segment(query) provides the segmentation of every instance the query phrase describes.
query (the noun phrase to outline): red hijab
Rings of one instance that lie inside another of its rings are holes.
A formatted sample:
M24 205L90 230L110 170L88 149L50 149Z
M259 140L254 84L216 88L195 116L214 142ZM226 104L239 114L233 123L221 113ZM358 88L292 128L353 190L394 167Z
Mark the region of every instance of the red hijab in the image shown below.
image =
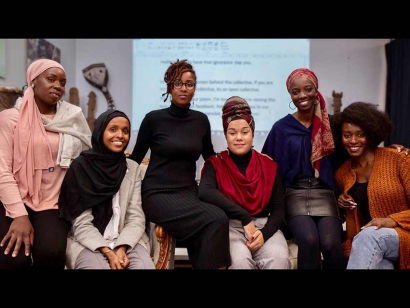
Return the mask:
M241 206L248 211L251 217L261 212L268 203L270 199L274 182L276 177L277 163L270 158L252 149L252 156L246 171L246 177L240 172L234 161L230 158L228 150L225 150L216 155L210 157L207 161L211 162L215 170L216 178L220 192L233 202Z
M306 78L312 82L317 92L317 104L316 104L312 122L312 145L311 162L315 172L315 177L319 178L320 159L325 156L329 155L335 150L333 136L331 131L329 117L326 108L326 103L322 95L318 90L318 80L314 72L306 68L300 68L293 71L288 77L286 81L286 86L289 93L291 92L290 86L295 79L302 78Z

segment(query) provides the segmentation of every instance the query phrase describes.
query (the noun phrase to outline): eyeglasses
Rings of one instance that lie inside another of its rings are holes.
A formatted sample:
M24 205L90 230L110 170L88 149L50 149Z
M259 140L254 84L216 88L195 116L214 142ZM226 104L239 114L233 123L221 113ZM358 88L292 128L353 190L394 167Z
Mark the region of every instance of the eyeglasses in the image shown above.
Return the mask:
M188 82L184 83L178 80L176 80L175 82L174 80L174 84L173 82L175 88L180 89L181 89L184 84L187 90L191 90L194 89L195 85L195 83L193 82Z

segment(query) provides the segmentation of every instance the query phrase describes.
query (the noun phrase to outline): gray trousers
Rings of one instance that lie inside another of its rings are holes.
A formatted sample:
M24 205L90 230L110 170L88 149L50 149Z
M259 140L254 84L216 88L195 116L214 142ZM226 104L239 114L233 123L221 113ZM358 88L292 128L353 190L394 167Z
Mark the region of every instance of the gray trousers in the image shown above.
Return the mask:
M110 265L108 259L104 257L102 253L98 252L94 252L86 248L81 251L76 260L75 265L75 269L110 269ZM146 249L142 245L138 244L132 249L128 249L126 254L130 261L128 269L155 269L155 266L151 257Z
M289 257L289 251L287 242L281 230L279 230L263 244L261 248L254 252L251 252L246 245L245 233L241 221L230 219L229 222L229 235L230 243L231 265L228 269L291 269L291 263ZM253 221L257 229L261 229L267 222L267 217L262 218L253 218Z

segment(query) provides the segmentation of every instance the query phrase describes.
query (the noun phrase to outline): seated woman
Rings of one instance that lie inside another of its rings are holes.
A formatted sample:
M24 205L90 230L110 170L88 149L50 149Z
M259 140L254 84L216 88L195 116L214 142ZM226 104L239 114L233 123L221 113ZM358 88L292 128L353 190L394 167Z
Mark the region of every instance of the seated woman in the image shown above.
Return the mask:
M72 226L67 245L67 268L75 269L156 269L149 253L150 246L148 237L145 231L146 221L141 204L141 173L137 163L126 158L124 151L127 147L130 136L130 122L127 116L121 111L108 109L97 118L92 135L92 148L81 153L79 157L74 160L63 181L59 201L60 218L64 219Z
M346 269L410 269L410 167L408 157L399 153L396 149L380 147L377 146L391 133L393 126L385 113L378 110L376 105L360 102L356 102L349 105L340 113L335 114L330 121L334 137L335 143L343 146L350 156L349 160L342 164L335 172L335 178L342 193L338 200L338 204L346 213L346 240L344 244L345 254L349 259Z
M223 126L228 149L207 159L201 172L201 180L199 186L199 198L224 210L229 218L229 232L231 263L229 269L291 269L287 243L283 233L279 229L285 217L283 189L282 178L277 167L277 163L267 156L252 150L255 124L250 107L246 101L238 96L228 98L223 107L222 112Z

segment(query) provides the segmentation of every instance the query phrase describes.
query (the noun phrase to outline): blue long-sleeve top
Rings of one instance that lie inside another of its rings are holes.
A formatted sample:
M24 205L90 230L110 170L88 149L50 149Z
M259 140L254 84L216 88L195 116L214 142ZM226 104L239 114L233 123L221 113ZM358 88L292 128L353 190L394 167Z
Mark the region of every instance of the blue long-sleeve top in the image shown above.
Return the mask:
M266 139L261 152L266 154L273 158L278 163L278 167L284 179L284 184L285 188L291 186L297 178L308 177L314 177L314 170L310 161L312 149L311 135L312 131L312 125L308 129L304 126L291 115L289 114L274 123ZM332 154L321 159L319 173L319 179L329 186L333 190L338 193L339 191L333 175L334 169Z

